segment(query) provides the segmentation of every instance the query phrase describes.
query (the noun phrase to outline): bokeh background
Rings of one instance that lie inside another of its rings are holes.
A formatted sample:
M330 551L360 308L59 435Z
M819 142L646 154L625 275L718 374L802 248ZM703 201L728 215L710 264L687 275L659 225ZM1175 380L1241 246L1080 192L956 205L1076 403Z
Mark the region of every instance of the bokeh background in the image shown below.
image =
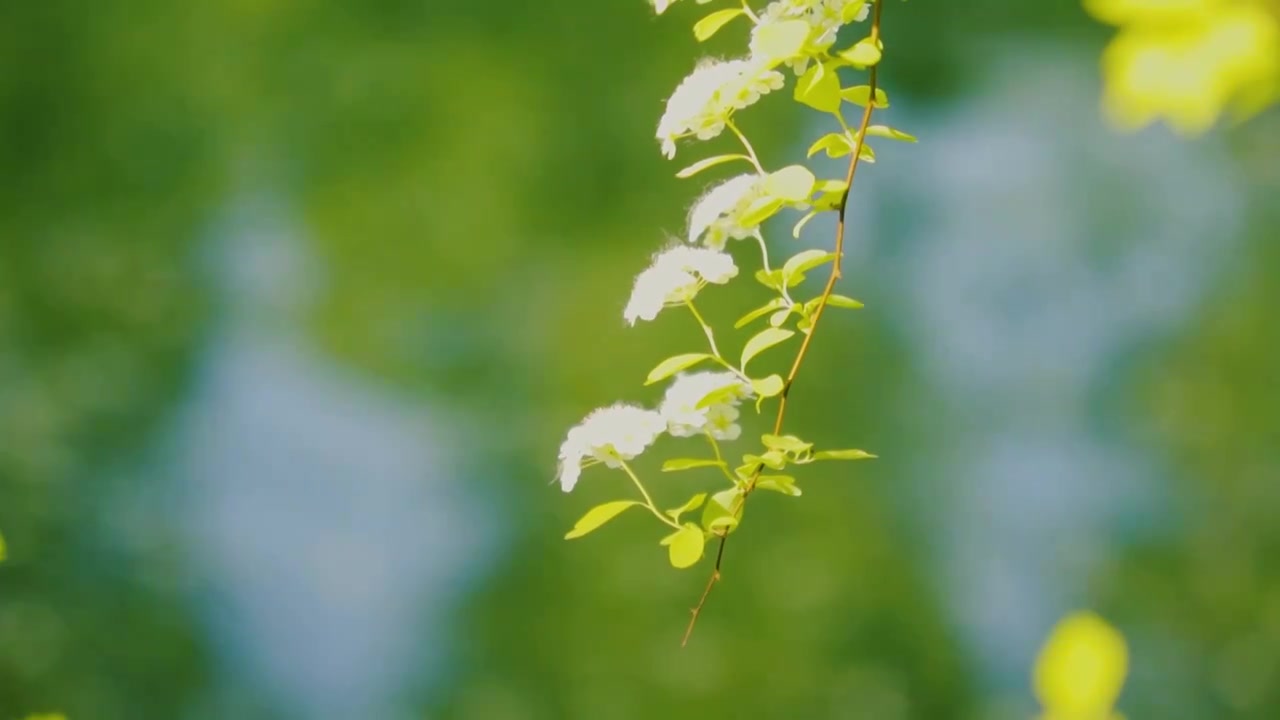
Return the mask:
M572 544L560 538L587 506L626 494L617 476L591 470L572 496L551 485L561 434L594 406L657 398L639 382L658 358L700 347L697 327L674 314L630 330L620 318L631 279L715 173L679 182L651 139L664 99L701 52L734 53L742 39L729 29L700 49L687 29L702 8L684 2L658 20L643 1L238 0L200 3L48 1L0 5L0 523L11 557L0 569L0 719L59 709L77 720L270 719L621 720L661 718L1002 719L1032 715L1031 661L1054 620L1076 607L1097 609L1129 637L1134 669L1120 704L1129 717L1180 720L1280 717L1280 251L1280 113L1189 141L1158 128L1122 136L1100 121L1097 58L1108 34L1071 0L895 3L885 11L887 122L921 137L921 144L878 147L880 161L859 172L844 292L868 307L830 316L793 398L792 426L827 447L865 447L881 460L804 469L804 498L761 497L727 552L725 572L688 649L677 643L709 567L674 572L639 513ZM827 128L779 94L740 117L770 166L789 162ZM764 291L744 281L707 295L712 322L723 324ZM688 473L649 481L661 502L677 503L713 478ZM829 246L831 225L816 221L804 242ZM778 254L796 247L783 224L770 234ZM713 145L681 148L683 161L715 152Z

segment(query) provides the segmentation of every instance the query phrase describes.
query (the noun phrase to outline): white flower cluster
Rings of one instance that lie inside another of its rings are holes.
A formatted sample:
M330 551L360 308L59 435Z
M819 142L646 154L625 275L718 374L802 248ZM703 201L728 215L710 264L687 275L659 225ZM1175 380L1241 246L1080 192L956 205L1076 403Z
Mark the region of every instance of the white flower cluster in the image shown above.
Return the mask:
M560 466L558 478L564 492L570 492L576 484L583 467L600 462L612 468L621 467L622 462L638 456L666 429L667 423L659 413L631 405L616 404L592 412L578 425L569 431L559 451Z
M751 387L732 372L700 372L679 375L668 389L658 411L648 410L633 405L619 404L595 410L569 432L560 449L558 479L564 492L569 492L575 487L583 468L600 463L615 469L639 455L665 431L676 437L688 437L704 432L719 440L733 440L740 436L738 403L752 395ZM707 407L699 408L698 404L713 393L716 397Z
M743 174L725 181L711 188L694 206L690 214L688 242L695 243L701 241L709 248L716 250L723 249L728 239L742 239L756 236L759 231L759 224L748 226L742 223L743 215L754 201L764 196L764 178L755 174Z
M724 284L737 275L738 270L731 256L715 249L675 246L655 256L650 266L637 276L630 299L624 311L624 319L633 326L638 319L652 321L665 306L692 300L706 283Z
M719 440L733 440L739 437L742 428L736 423L739 416L738 405L742 400L753 395L750 386L734 373L706 371L679 375L666 392L659 411L668 424L668 431L674 437L687 437L706 432ZM717 400L701 408L697 407L704 399L714 394Z
M693 136L701 140L708 140L720 135L733 112L754 104L763 95L783 87L785 80L782 74L772 69L765 63L751 59L738 59L726 61L703 60L677 88L668 101L665 112L659 123L657 137L667 158L673 158L676 153L676 139Z

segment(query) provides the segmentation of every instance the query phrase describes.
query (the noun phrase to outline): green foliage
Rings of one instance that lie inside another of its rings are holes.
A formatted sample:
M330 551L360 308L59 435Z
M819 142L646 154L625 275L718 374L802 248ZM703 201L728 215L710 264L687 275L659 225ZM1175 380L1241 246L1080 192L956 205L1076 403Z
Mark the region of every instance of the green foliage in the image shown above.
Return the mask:
M589 534L621 513L631 507L643 504L637 501L612 501L593 507L583 516L565 536L565 539L575 539Z

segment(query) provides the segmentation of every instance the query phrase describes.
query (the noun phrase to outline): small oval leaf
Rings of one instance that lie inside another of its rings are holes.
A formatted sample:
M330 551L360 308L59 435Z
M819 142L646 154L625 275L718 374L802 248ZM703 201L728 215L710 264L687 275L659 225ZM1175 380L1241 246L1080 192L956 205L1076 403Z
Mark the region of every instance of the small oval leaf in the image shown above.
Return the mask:
M804 20L789 20L780 22L772 22L759 26L751 41L751 48L754 56L766 58L774 65L800 55L812 31L810 24Z
M688 501L678 508L667 510L666 513L674 519L678 521L680 515L690 511L695 510L701 506L707 497L707 493L699 493L690 498Z
M851 449L837 450L821 451L813 453L812 460L851 460L874 459L878 457L863 450Z
M798 276L805 272L830 262L836 258L835 253L815 249L811 249L800 252L786 261L782 270L784 281L789 287L800 282Z
M767 304L748 313L738 320L734 325L735 329L739 329L761 317L785 306L786 302L783 298L779 297L771 300Z
M803 166L799 165L791 165L772 173L766 178L763 189L766 194L793 203L806 201L812 193L816 179L812 172Z
M870 125L866 131L866 135L874 137L879 137L906 142L913 143L917 143L917 138L909 134L884 125Z
M711 355L703 353L692 353L673 356L661 361L648 375L644 385L649 385L665 379L683 370L693 366L705 360L712 359Z
M744 370L750 360L765 350L787 340L795 334L793 330L778 328L767 328L748 340L743 350L741 358L741 366Z
M839 110L841 99L839 80L834 71L829 71L820 63L815 63L798 79L793 99L823 112L833 113Z
M699 526L689 523L674 535L668 547L670 564L677 569L684 569L692 566L700 560L704 553L705 541L703 531Z
M860 106L865 106L870 96L870 85L858 85L843 89L839 91L840 97L853 104ZM889 107L889 102L886 94L882 89L877 88L875 94L875 107L880 108L885 108Z
M582 518L578 520L573 529L565 535L565 539L573 539L584 536L598 528L630 507L642 504L637 501L613 501L596 506L589 510Z

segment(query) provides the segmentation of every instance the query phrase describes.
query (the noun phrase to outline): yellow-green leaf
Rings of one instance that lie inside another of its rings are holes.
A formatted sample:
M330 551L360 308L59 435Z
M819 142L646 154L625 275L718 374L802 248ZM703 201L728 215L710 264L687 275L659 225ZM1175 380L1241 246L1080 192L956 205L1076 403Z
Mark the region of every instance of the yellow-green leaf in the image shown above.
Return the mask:
M809 212L800 219L795 225L792 232L793 238L798 239L804 227L815 217L819 214L819 211L815 210Z
M665 379L683 370L693 366L705 360L712 359L712 355L701 353L692 353L673 356L661 361L648 375L644 385L649 385Z
M807 451L812 447L812 443L801 440L799 437L792 435L784 435L764 434L761 438L762 442L767 448L785 451L794 453Z
M667 510L666 513L674 519L678 521L680 515L690 511L695 510L701 506L707 497L707 493L699 493L690 498L688 501L678 508Z
M678 532L674 534L668 547L669 551L669 559L673 567L680 569L691 567L699 561L704 554L705 540L703 530L695 524L688 523Z
M756 56L767 58L775 65L800 55L812 31L810 24L803 20L791 20L780 22L772 22L759 26L751 41L751 49Z
M752 390L761 398L766 398L775 396L782 392L784 385L784 381L780 375L776 374L772 374L767 377L762 379L756 379L751 381Z
M747 341L742 352L741 365L744 371L749 361L765 350L787 340L795 334L793 330L771 327L762 331Z
M630 507L642 504L637 501L613 501L596 506L589 510L575 525L572 530L565 535L565 539L573 539L584 536L598 528Z
M705 41L711 37L725 25L744 12L741 8L719 10L706 16L694 24L693 31L698 41Z
M871 125L866 130L866 135L874 137L881 137L900 141L913 143L917 142L917 138L909 134L885 125Z
M874 459L878 457L863 450L851 449L844 450L832 450L815 452L812 456L812 460L851 460Z
M785 262L782 272L785 283L789 286L798 284L802 273L830 262L835 259L836 254L815 249L811 249L800 252Z
M870 96L870 85L858 85L843 89L839 91L839 95L845 100L853 104L860 106L865 106ZM885 108L889 107L889 102L886 93L881 89L877 87L875 95L875 107L880 108Z
M864 307L863 303L848 297L836 294L832 294L827 299L827 304L831 306L854 309L859 309Z
M839 109L841 98L839 80L835 72L827 69L820 63L815 63L798 79L794 95L795 100L821 111L834 113Z
M799 165L791 165L772 173L766 178L763 189L766 194L790 202L802 202L808 199L813 189L816 179L812 172L803 166Z
M852 144L844 132L839 133L830 133L820 138L811 145L807 152L807 157L811 157L821 151L825 151L828 157L835 158L845 156L852 152Z
M783 207L783 200L772 196L764 196L757 199L746 208L741 217L740 222L743 227L751 227L761 224Z
M670 459L664 462L661 469L662 472L672 472L705 467L712 467L725 464L720 461L709 459L681 458L675 459Z
M801 490L795 486L795 480L792 476L776 475L770 475L768 476L760 476L755 485L757 489L769 490L795 497L802 496Z
M759 318L776 310L785 306L786 302L783 298L779 297L771 299L767 304L748 313L740 318L734 325L735 329L739 329Z
M848 24L854 22L861 13L868 0L857 0L853 2L849 2L843 7L841 17L841 24Z
M882 58L882 48L870 38L865 38L857 43L852 47L839 53L840 57L860 68L864 68L876 65Z
M698 161L684 168L677 173L675 177L683 179L691 177L707 169L718 165L736 160L741 160L750 161L750 157L742 154L728 154L715 156Z

